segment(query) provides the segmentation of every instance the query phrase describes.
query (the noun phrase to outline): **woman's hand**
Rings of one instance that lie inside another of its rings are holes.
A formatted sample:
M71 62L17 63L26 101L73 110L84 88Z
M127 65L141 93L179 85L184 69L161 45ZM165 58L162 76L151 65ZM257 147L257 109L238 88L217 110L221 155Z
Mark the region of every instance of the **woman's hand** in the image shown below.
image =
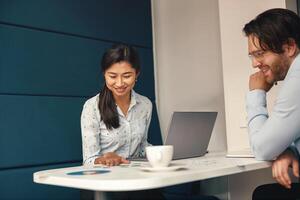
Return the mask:
M129 161L122 157L112 152L108 152L110 153L107 153L102 156L95 159L94 164L101 164L109 166L114 166L119 165L125 163L123 164L128 164L129 162Z

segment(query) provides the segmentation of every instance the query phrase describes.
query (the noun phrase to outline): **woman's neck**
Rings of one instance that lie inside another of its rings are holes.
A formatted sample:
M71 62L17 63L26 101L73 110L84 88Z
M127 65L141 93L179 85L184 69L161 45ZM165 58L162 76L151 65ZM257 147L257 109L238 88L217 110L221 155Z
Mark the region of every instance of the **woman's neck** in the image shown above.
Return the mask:
M125 116L127 115L127 111L128 111L131 99L131 93L128 94L121 97L120 96L116 97L114 95L115 102L120 108Z

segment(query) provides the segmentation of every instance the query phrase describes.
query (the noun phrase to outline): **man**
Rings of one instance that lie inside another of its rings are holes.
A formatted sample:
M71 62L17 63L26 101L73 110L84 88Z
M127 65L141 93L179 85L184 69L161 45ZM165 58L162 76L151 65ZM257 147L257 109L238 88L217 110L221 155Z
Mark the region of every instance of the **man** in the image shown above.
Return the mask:
M277 180L280 185L276 184L265 185L257 188L253 195L253 199L295 199L297 195L300 197L300 186L291 183L291 178L288 173L288 168L292 167L294 176L299 177L298 151L300 150L300 58L299 54L300 40L300 18L294 13L286 9L271 9L262 13L245 25L243 30L248 39L248 50L249 56L252 60L252 66L259 71L250 76L249 81L249 91L247 95L247 103L248 123L250 142L252 150L256 158L260 160L271 160L275 159L272 166L273 177ZM284 80L273 109L269 117L266 106L266 94L277 82Z

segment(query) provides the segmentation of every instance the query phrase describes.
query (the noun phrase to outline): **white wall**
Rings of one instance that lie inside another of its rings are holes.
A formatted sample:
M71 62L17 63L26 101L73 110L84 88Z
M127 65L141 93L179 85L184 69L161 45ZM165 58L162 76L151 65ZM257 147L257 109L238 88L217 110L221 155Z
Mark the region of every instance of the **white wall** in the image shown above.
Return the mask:
M218 8L217 0L152 0L154 32L155 58L156 62L157 100L159 118L162 131L165 137L167 133L167 128L173 111L207 111L214 110L218 111L218 117L208 150L224 150L226 146L225 126L224 105L221 57L221 53Z

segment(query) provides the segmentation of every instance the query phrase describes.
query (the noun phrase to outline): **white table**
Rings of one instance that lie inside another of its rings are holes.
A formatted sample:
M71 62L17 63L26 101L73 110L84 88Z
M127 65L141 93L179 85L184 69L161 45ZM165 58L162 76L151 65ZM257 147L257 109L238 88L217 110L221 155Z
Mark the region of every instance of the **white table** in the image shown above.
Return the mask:
M225 158L225 152L216 152L214 153L209 153L202 157L180 160L172 161L172 165L180 165L184 168L176 171L152 172L140 170L141 166L135 166L140 164L140 162L133 162L128 166L117 166L109 168L110 172L102 174L75 176L67 175L66 173L83 170L87 170L92 169L82 166L57 169L41 171L34 173L34 182L44 184L91 190L104 192L105 191L133 191L158 188L207 179L217 177L234 174L255 170L271 167L271 162L258 161L252 158ZM94 193L98 199L101 195L101 193ZM142 163L143 165L147 165L149 163Z

